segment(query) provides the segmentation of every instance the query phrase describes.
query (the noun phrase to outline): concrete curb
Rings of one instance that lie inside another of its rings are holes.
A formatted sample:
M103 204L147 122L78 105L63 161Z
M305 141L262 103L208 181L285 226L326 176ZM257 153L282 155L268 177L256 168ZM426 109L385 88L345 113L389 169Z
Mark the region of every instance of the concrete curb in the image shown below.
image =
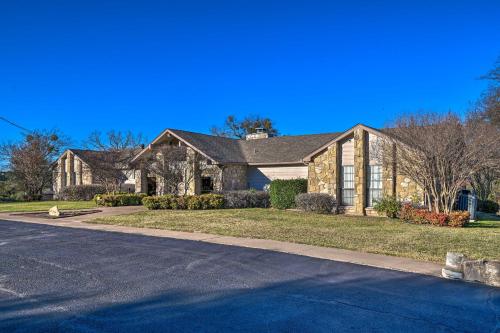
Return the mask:
M104 208L102 212L88 215L53 220L23 216L13 216L9 213L0 213L0 220L5 220L73 228L123 233L197 241L226 245L269 250L329 260L394 270L441 277L442 265L435 263L405 258L340 249L263 239L244 238L209 234L174 231L159 229L142 228L102 224L90 224L84 222L91 219L104 216L126 214L141 211L141 207L115 207L113 208Z

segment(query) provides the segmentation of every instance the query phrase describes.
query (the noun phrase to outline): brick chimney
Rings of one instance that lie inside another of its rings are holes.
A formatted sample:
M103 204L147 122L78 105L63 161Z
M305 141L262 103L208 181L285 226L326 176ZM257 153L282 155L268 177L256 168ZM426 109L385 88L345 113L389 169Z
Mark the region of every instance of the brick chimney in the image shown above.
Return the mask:
M270 137L270 136L266 129L261 127L257 128L256 128L254 133L247 134L246 136L246 140L249 140L262 139Z

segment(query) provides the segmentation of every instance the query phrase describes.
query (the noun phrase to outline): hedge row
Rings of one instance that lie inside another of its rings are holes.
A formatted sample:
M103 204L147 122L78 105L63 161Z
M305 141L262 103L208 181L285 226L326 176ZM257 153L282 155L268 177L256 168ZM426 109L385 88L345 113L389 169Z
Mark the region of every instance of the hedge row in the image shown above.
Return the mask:
M286 180L278 179L274 180L270 183L270 201L273 208L284 209L295 208L295 197L299 194L307 192L307 179L292 179Z
M426 209L422 208L417 208L408 203L403 205L399 213L399 218L407 222L418 224L431 224L437 226L462 227L466 226L469 222L470 216L469 212L465 211L454 211L449 214L441 213L430 212Z
M219 194L202 194L204 195L180 196L169 195L157 196L152 196L144 197L142 200L143 205L150 210L165 209L187 209L191 210L210 209L220 209L224 207L224 196Z
M126 206L141 205L143 199L148 196L143 193L120 193L116 194L99 194L94 197L94 201L95 201L97 205L102 206L112 207L121 206Z

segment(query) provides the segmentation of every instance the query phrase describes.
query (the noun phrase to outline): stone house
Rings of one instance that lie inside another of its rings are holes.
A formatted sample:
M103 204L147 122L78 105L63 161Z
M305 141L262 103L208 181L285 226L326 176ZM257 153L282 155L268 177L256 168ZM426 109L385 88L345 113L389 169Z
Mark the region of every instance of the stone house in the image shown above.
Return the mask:
M162 178L156 175L148 173L144 167L147 157L160 147L181 146L186 148L189 158L186 164L191 176L186 186L188 194L195 194L254 188L260 191L274 179L284 179L303 178L308 180L308 191L312 193L328 193L336 198L341 210L347 213L364 215L373 213L372 207L375 200L385 195L394 195L404 200L422 200L422 191L413 181L403 175L398 174L397 164L380 162L374 155L374 147L377 140L382 139L389 134L373 128L360 124L344 132L291 136L269 137L263 130L247 136L246 140L226 138L174 129L166 129L146 147L134 157L133 164L135 171L135 191L152 194L163 194Z
M61 190L70 185L81 185L98 184L92 172L91 163L102 154L107 154L107 152L90 150L74 149L67 149L57 160L54 164L53 179L54 177L53 186L54 196L57 198ZM120 190L126 192L135 192L135 174L134 170L124 168L123 172L125 176L126 180L121 186Z

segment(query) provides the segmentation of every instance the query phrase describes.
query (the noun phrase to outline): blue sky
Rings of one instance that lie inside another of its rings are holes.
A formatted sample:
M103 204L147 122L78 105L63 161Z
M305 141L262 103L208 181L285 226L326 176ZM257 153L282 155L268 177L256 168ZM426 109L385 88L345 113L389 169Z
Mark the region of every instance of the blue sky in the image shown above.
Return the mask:
M151 140L166 127L205 132L213 125L221 124L228 114L242 116L252 114L272 117L282 134L302 134L344 130L360 122L379 128L399 113L423 110L464 112L488 84L478 78L492 67L500 52L500 1L353 1L338 3L334 1L124 1L117 1L3 1L0 6L0 115L31 129L57 127L73 138L76 145L93 130L128 129L145 134ZM0 122L0 141L19 139L19 130Z

